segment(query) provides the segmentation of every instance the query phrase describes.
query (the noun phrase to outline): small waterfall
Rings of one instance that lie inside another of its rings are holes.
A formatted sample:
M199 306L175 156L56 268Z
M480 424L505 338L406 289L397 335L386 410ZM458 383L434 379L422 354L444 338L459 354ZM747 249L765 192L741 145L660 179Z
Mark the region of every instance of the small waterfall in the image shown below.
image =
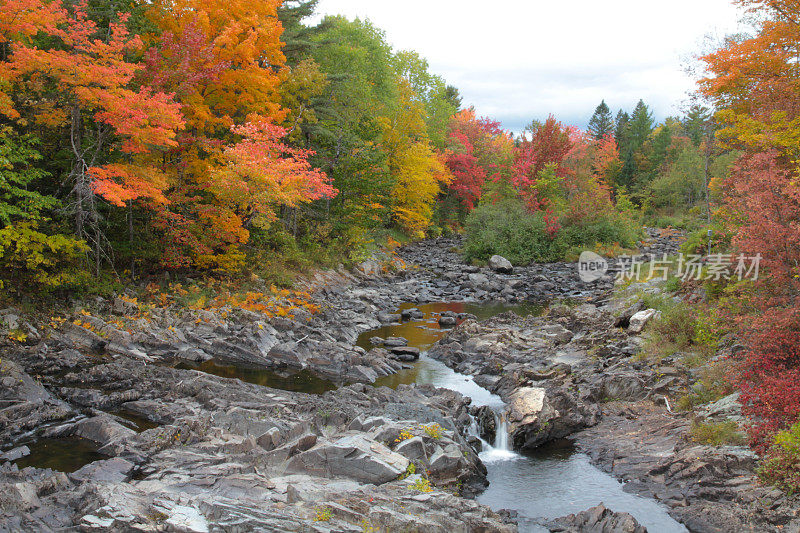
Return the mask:
M514 459L520 456L512 450L509 444L507 421L503 410L494 410L496 433L493 446L484 442L484 451L479 455L484 462L505 461Z
M509 447L508 438L508 429L505 414L503 413L495 413L496 425L496 434L493 447L494 449L507 452L512 451Z

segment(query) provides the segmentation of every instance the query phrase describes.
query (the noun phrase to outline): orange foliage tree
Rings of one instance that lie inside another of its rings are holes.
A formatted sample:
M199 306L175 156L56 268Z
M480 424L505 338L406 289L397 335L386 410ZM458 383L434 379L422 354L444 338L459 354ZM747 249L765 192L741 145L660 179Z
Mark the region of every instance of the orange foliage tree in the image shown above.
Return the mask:
M165 203L163 174L148 162L150 156L176 146L176 133L183 125L178 106L169 94L132 83L138 66L128 58L142 50L142 39L129 33L126 27L128 15L120 14L104 30L86 16L86 0L67 10L59 1L45 2L38 0L8 0L3 2L0 26L8 55L2 67L6 85L14 89L14 94L26 96L15 103L7 91L0 99L0 110L11 119L20 118L20 109L38 125L55 130L65 128L69 133L69 144L73 158L71 174L73 200L70 204L75 216L75 228L78 236L92 243L98 271L104 246L97 205L98 196L119 207L138 198ZM51 47L38 47L31 41L36 34L47 34L54 43ZM125 154L118 162L111 162L115 153Z
M290 150L280 142L286 131L274 125L281 123L287 112L280 107L279 85L286 69L280 41L282 26L276 15L280 0L268 0L254 3L241 0L163 0L155 2L148 16L163 33L146 37L154 45L147 55L143 80L163 90L175 91L187 123L186 132L178 138L178 145L162 165L170 180L167 196L171 203L162 207L154 222L163 239L162 263L170 267L195 266L234 269L244 261L240 247L247 243L252 227L263 227L274 219L274 206L281 205L291 206L323 197L332 197L335 192L320 173L311 169L306 160L311 152Z

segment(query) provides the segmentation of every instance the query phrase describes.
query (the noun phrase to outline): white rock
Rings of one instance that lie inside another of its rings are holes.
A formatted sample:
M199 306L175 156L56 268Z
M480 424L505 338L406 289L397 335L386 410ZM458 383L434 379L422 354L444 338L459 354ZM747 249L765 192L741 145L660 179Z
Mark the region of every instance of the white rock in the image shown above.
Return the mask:
M648 309L635 313L631 318L628 330L633 333L640 333L651 320L660 316L660 312L654 309Z
M500 273L509 274L513 272L513 265L504 257L497 255L491 257L488 263L489 268L496 272Z

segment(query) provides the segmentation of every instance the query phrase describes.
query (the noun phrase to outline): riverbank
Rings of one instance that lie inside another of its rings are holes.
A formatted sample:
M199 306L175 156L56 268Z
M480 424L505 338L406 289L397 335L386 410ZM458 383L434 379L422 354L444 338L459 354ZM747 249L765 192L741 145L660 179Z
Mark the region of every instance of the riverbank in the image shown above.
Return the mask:
M3 528L30 530L67 528L204 531L216 528L272 531L421 529L427 531L515 531L513 513L497 513L469 498L485 488L487 470L479 456L481 441L470 436L474 418L485 441L494 442L491 417L459 393L423 386L397 385L395 389L370 386L412 368L416 352L358 343L364 332L414 320L413 303L471 301L498 311L521 302L580 298L582 306L551 306L546 315L522 317L506 313L479 323L465 313L437 314L446 337L428 352L508 402L510 438L517 449L531 449L569 435L594 462L620 479L639 479L625 488L666 502L672 515L694 531L713 531L734 519L744 530L765 531L791 524L796 501L772 498L768 513L751 516L772 492L753 483L752 460L742 448L711 461L712 449L684 446L688 417L669 413L663 398L673 401L685 389L687 374L669 360L654 368L633 357L640 347L640 335L614 325L634 308L612 298L610 275L593 285L577 281L575 264L538 265L509 272L463 265L454 250L459 241L442 239L401 248L391 265L368 261L356 272L326 272L307 282L314 311L299 306L290 316L274 317L236 307L208 310L173 307L151 308L125 298L80 309L66 323L25 344L3 347L0 440L6 461L0 465ZM35 468L38 445L68 440L86 445L85 466L74 460L60 471ZM560 527L582 529L575 521L629 523L610 512L597 511L591 516L573 517ZM651 447L630 445L628 435L635 429L646 435L664 435ZM649 246L667 248L674 245L666 236ZM406 316L394 313L405 303Z

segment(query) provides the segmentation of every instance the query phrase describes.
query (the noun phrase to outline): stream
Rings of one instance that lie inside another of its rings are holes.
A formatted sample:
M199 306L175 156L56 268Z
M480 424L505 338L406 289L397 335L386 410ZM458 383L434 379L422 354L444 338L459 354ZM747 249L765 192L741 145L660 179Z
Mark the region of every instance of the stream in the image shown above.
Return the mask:
M430 385L456 391L470 398L473 406L487 406L496 414L497 435L493 443L484 442L479 456L486 466L489 486L476 500L496 511L503 509L517 512L520 532L547 532L545 525L549 520L582 511L602 503L614 511L630 513L652 533L686 532L686 528L670 517L665 509L655 501L624 492L624 485L592 465L588 456L575 450L568 440L552 443L530 454L521 454L511 449L504 414L506 405L501 398L478 385L472 377L458 373L426 355L427 350L444 336L449 328L439 324L440 314L457 315L459 323L472 315L482 320L510 310L521 316L542 314L545 307L527 304L515 306L460 303L436 303L424 305L403 304L397 312L417 308L423 315L395 325L385 326L359 335L357 344L367 350L373 347L375 338L402 337L421 352L419 359L396 374L379 379L374 386L396 388L404 384ZM316 377L310 372L282 375L265 369L219 363L212 360L205 363L179 363L178 368L191 369L279 389L316 394L335 388L334 384ZM102 457L88 440L66 438L29 440L30 455L15 461L19 467L34 466L70 472ZM115 414L130 422L137 431L156 426L145 419L125 412ZM472 434L480 439L477 423L473 420Z
M418 308L424 314L423 318L366 332L359 337L358 345L368 349L373 337L402 337L409 341L409 345L422 351L420 359L409 368L380 380L374 385L395 388L401 384L431 385L456 391L470 398L474 406L490 406L497 418L497 436L494 443L483 442L483 451L478 455L487 467L489 486L476 500L496 511L506 509L517 512L520 532L547 532L546 521L578 512L602 503L612 510L631 514L651 532L660 533L685 532L687 528L670 517L665 508L655 501L624 492L624 485L592 465L588 456L579 452L566 440L543 447L532 454L520 454L510 448L506 424L503 415L505 404L501 398L476 384L472 377L457 373L443 363L426 356L425 351L446 334L447 330L439 325L438 318L442 312L469 313L483 319L511 309L522 316L541 313L543 307L528 305L515 307L503 306L481 306L459 303L439 303L423 305L404 304L400 309ZM478 424L473 424L476 437Z

